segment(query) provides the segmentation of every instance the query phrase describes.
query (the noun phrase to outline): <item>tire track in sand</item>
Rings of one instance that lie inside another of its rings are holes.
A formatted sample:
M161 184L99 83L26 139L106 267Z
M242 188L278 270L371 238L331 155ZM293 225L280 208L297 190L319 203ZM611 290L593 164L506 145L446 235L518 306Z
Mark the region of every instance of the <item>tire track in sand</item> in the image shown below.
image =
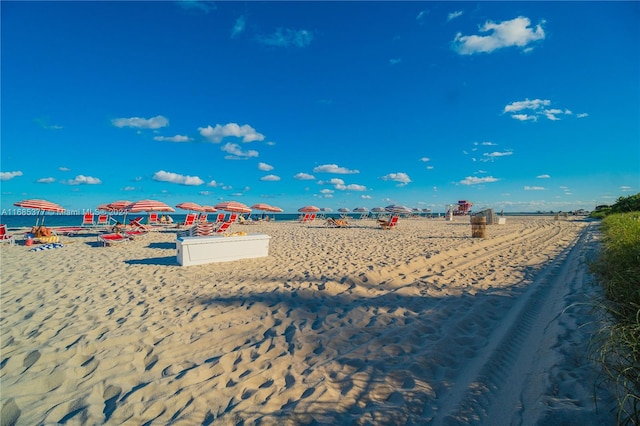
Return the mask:
M465 368L459 375L432 421L432 425L487 424L498 425L511 423L523 409L522 395L524 384L529 374L546 327L562 311L563 305L556 309L542 308L548 304L559 305L570 290L571 273L580 265L580 254L591 231L589 224L574 244L566 248L552 263L539 273L529 288L525 291L491 334L490 343Z

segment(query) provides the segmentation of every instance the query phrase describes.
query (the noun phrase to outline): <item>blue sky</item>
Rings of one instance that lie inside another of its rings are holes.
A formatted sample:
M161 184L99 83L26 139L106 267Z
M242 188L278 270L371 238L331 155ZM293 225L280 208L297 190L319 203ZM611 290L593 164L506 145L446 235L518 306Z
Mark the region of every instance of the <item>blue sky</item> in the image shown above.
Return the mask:
M588 209L640 190L640 2L627 2L1 2L1 208L7 210L23 198L44 198L70 209L91 209L101 203L119 200L158 199L173 205L187 200L209 205L225 200L272 203L292 212L307 204L334 208L376 207L396 203L443 212L446 205L466 198L481 207L520 211Z

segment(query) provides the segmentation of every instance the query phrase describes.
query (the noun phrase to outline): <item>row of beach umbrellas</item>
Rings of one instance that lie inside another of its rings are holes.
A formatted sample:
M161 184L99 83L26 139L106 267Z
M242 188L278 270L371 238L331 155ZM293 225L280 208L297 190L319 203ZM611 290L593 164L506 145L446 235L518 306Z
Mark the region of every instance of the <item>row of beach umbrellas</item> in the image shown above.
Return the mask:
M184 210L206 212L214 212L219 210L240 213L249 213L253 210L268 212L283 212L281 208L264 203L257 203L250 207L237 201L225 201L212 206L202 206L193 202L184 202L175 206ZM114 202L103 204L97 207L98 211L135 213L139 212L174 212L175 209L163 202L155 200L142 200L134 202L126 200L119 200ZM50 201L35 199L31 199L14 203L15 206L31 209L38 210L36 225L37 227L41 214L43 224L45 212L52 212L61 213L65 211L63 207ZM386 212L396 214L409 214L415 211L403 205L393 204L383 208L379 207L373 208L370 212ZM331 208L320 208L311 204L298 209L299 212L310 213L331 211ZM357 207L352 212L365 213L369 211L366 207ZM351 211L346 208L339 208L338 212L345 213Z
M118 212L130 213L149 212L175 212L175 209L163 202L155 200L142 200L134 202L127 200L120 200L99 205L97 210L113 213ZM253 210L257 210L267 212L283 212L281 208L264 203L255 204L250 207L242 203L234 201L225 201L212 206L202 206L193 202L184 202L175 206L184 210L204 212L215 212L219 210L223 211L241 213L249 213ZM42 219L43 225L46 212L61 213L65 213L65 208L55 203L46 200L36 199L29 199L14 203L15 206L38 211L36 222L37 227Z

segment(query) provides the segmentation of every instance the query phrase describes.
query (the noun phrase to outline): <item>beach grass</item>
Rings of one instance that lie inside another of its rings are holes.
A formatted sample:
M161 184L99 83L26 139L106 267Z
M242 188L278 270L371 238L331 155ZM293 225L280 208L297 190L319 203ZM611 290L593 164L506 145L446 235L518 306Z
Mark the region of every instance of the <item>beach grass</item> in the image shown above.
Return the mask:
M603 286L607 300L603 305L614 321L601 329L602 345L599 349L599 358L606 373L616 389L619 408L619 424L640 424L640 211L609 214L602 221L603 242L602 251L598 259L591 264L591 269L596 275Z

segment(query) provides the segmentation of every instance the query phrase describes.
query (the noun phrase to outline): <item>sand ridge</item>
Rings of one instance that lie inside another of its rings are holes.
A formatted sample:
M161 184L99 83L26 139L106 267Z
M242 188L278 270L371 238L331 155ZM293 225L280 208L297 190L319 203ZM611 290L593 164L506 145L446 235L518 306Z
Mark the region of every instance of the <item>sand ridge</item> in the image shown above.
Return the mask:
M265 233L272 236L269 257L187 267L178 266L175 257L175 233L159 232L117 247L100 247L93 236L67 238L65 248L32 253L22 246L2 247L2 356L0 372L3 424L49 424L53 423L92 424L258 424L354 423L359 424L439 424L488 423L497 418L527 420L579 415L608 417L594 407L593 396L585 391L591 384L590 366L568 366L565 361L580 352L581 339L567 347L563 340L587 320L585 311L560 316L566 304L587 299L593 287L582 272L594 230L586 221L509 217L506 224L489 226L487 239L472 239L468 219L451 222L423 219L402 219L397 230L380 230L373 221L353 221L350 228L327 228L320 222L305 224L289 222L234 226L236 230ZM519 387L538 390L533 396L522 390L499 394L517 371ZM537 387L526 381L531 366L539 366ZM545 348L530 348L535 357L522 348L535 344L529 336L544 340ZM575 381L571 387L561 383L568 375ZM556 363L550 366L539 360L549 358ZM560 385L565 395L553 394Z

